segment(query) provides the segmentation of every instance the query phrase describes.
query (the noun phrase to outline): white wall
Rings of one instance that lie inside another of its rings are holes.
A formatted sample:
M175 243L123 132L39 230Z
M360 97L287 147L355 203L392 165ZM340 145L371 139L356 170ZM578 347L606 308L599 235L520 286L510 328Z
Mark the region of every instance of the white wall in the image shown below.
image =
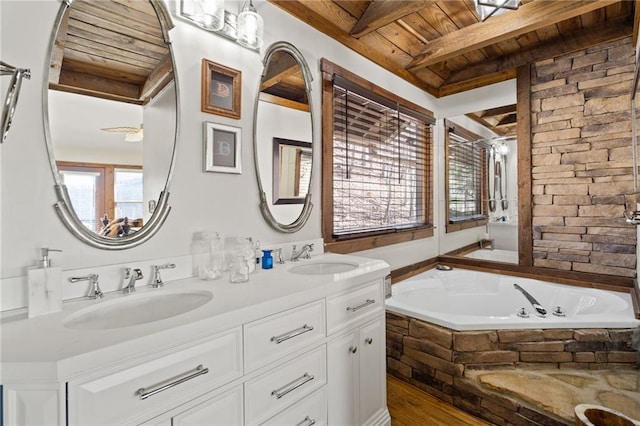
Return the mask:
M35 264L41 246L64 250L55 260L64 269L88 268L107 265L127 265L156 258L175 258L189 254L193 232L205 229L217 230L224 235L252 236L262 241L284 245L288 242L316 239L321 237L320 184L321 149L314 149L315 170L312 185L314 207L308 224L296 234L282 234L270 229L260 215L251 139L254 99L257 93L261 69L261 55L239 47L235 44L178 19L171 33L175 55L181 107L180 134L169 202L173 208L163 227L152 240L138 247L123 251L105 251L92 248L75 239L65 228L54 212L55 197L43 131L42 89L47 66L45 56L53 23L60 3L56 0L26 1L20 0L1 0L0 23L2 60L17 66L31 69L32 79L24 82L13 126L5 143L0 145L1 175L0 227L1 279L23 285L27 267ZM312 96L317 134L313 144L320 146L321 79L318 62L324 57L347 69L355 70L364 78L436 113L440 118L485 108L478 96L484 101L501 91L474 92L438 100L386 71L263 0L254 3L265 21L265 46L282 39L296 45L308 62L314 78ZM242 71L242 112L240 121L200 112L200 74L202 57ZM242 175L203 173L202 168L202 129L204 120L242 128ZM389 247L365 251L360 254L385 260L395 269L439 254L438 233L443 232L440 226L434 237ZM441 169L436 165L435 189L438 193ZM434 153L438 159L442 142L439 138ZM455 106L462 104L471 108L457 112ZM231 11L240 2L227 1ZM2 78L2 94L5 94L7 79ZM436 192L434 200L442 198Z
M159 199L160 193L164 190L171 164L174 148L176 113L175 109L176 101L175 84L171 84L166 87L144 107L144 147L143 160L144 186L144 215L145 224L150 218L152 213L149 209L149 201Z

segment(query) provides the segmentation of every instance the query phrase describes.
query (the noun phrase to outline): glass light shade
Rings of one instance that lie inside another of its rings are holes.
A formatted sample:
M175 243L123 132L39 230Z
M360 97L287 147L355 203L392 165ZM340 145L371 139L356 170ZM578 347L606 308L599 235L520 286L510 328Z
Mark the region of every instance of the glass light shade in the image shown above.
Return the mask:
M483 21L490 16L496 16L504 13L507 9L516 10L520 4L520 0L474 0L476 10L481 17Z
M225 9L224 0L194 0L194 14L193 19L203 28L207 30L218 31L224 27L225 21Z
M257 12L251 0L248 5L246 5L238 16L237 35L237 42L242 46L254 49L260 48L263 43L263 19Z
M502 155L504 156L508 154L509 152L509 147L506 143L502 142L497 144L497 152Z

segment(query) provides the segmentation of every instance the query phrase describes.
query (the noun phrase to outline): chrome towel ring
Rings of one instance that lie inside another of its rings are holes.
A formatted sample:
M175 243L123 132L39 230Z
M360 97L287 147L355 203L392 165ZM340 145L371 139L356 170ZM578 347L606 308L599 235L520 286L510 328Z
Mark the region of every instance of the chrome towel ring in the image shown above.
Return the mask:
M4 62L0 61L0 76L10 75L11 79L3 106L0 133L0 143L4 142L12 122L18 100L23 78L30 79L31 75L31 71L28 69L14 67Z

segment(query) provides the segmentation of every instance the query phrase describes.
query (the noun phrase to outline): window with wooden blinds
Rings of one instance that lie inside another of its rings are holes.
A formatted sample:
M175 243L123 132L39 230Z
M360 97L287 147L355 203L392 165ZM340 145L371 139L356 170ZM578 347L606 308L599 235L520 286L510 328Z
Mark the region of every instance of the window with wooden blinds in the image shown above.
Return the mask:
M445 121L446 131L445 141L446 145L446 195L448 208L447 215L447 232L486 224L487 214L487 201L488 197L487 178L488 144L478 140L482 138L456 125L452 126L450 122Z
M371 84L365 89L341 75L332 74L331 79L331 141L325 139L325 143L330 143L331 157L322 161L330 160L331 182L324 181L324 185L330 184L331 226L330 235L325 231L325 242L328 236L334 242L372 237L376 237L375 247L405 240L392 237L397 234L432 227L432 147L433 141L432 118L371 90ZM389 242L381 244L381 235L390 235ZM322 215L328 214L326 198ZM356 249L370 248L365 245ZM328 171L328 164L322 168Z

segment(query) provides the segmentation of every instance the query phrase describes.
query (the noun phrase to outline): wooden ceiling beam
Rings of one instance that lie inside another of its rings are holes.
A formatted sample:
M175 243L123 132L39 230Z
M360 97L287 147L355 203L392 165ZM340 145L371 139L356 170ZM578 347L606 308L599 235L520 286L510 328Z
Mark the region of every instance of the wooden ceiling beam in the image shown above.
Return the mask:
M434 40L423 49L405 69L412 71L445 61L459 55L489 46L584 14L616 3L618 0L565 0L563 1L533 1L522 6L518 10L493 17L486 21L468 26Z
M406 16L423 9L426 4L436 0L411 0L407 1L391 0L374 0L369 5L351 31L350 35L356 38L359 38Z
M434 87L429 85L424 81L410 72L400 67L393 61L370 46L351 36L329 19L319 15L305 5L303 1L279 0L267 0L272 4L277 6L288 13L297 18L321 32L334 39L383 68L421 89L437 97L437 91Z
M504 106L492 108L483 111L480 115L481 118L489 117L499 115L503 115L513 113L515 113L517 110L516 104L513 104Z
M139 97L143 104L147 104L150 100L166 87L174 78L174 74L173 65L170 54L167 54L158 64L156 68L151 72L145 82L141 87Z
M541 60L549 58L565 53L581 50L599 43L609 42L629 36L632 32L632 25L627 19L611 21L604 24L575 33L570 36L552 40L542 45L479 63L453 73L441 88L441 91L447 91L456 86L461 86L476 79L480 76L503 72Z
M640 0L635 0L634 3L634 14L633 35L633 42L634 46L636 46L638 41L638 36L640 24Z

